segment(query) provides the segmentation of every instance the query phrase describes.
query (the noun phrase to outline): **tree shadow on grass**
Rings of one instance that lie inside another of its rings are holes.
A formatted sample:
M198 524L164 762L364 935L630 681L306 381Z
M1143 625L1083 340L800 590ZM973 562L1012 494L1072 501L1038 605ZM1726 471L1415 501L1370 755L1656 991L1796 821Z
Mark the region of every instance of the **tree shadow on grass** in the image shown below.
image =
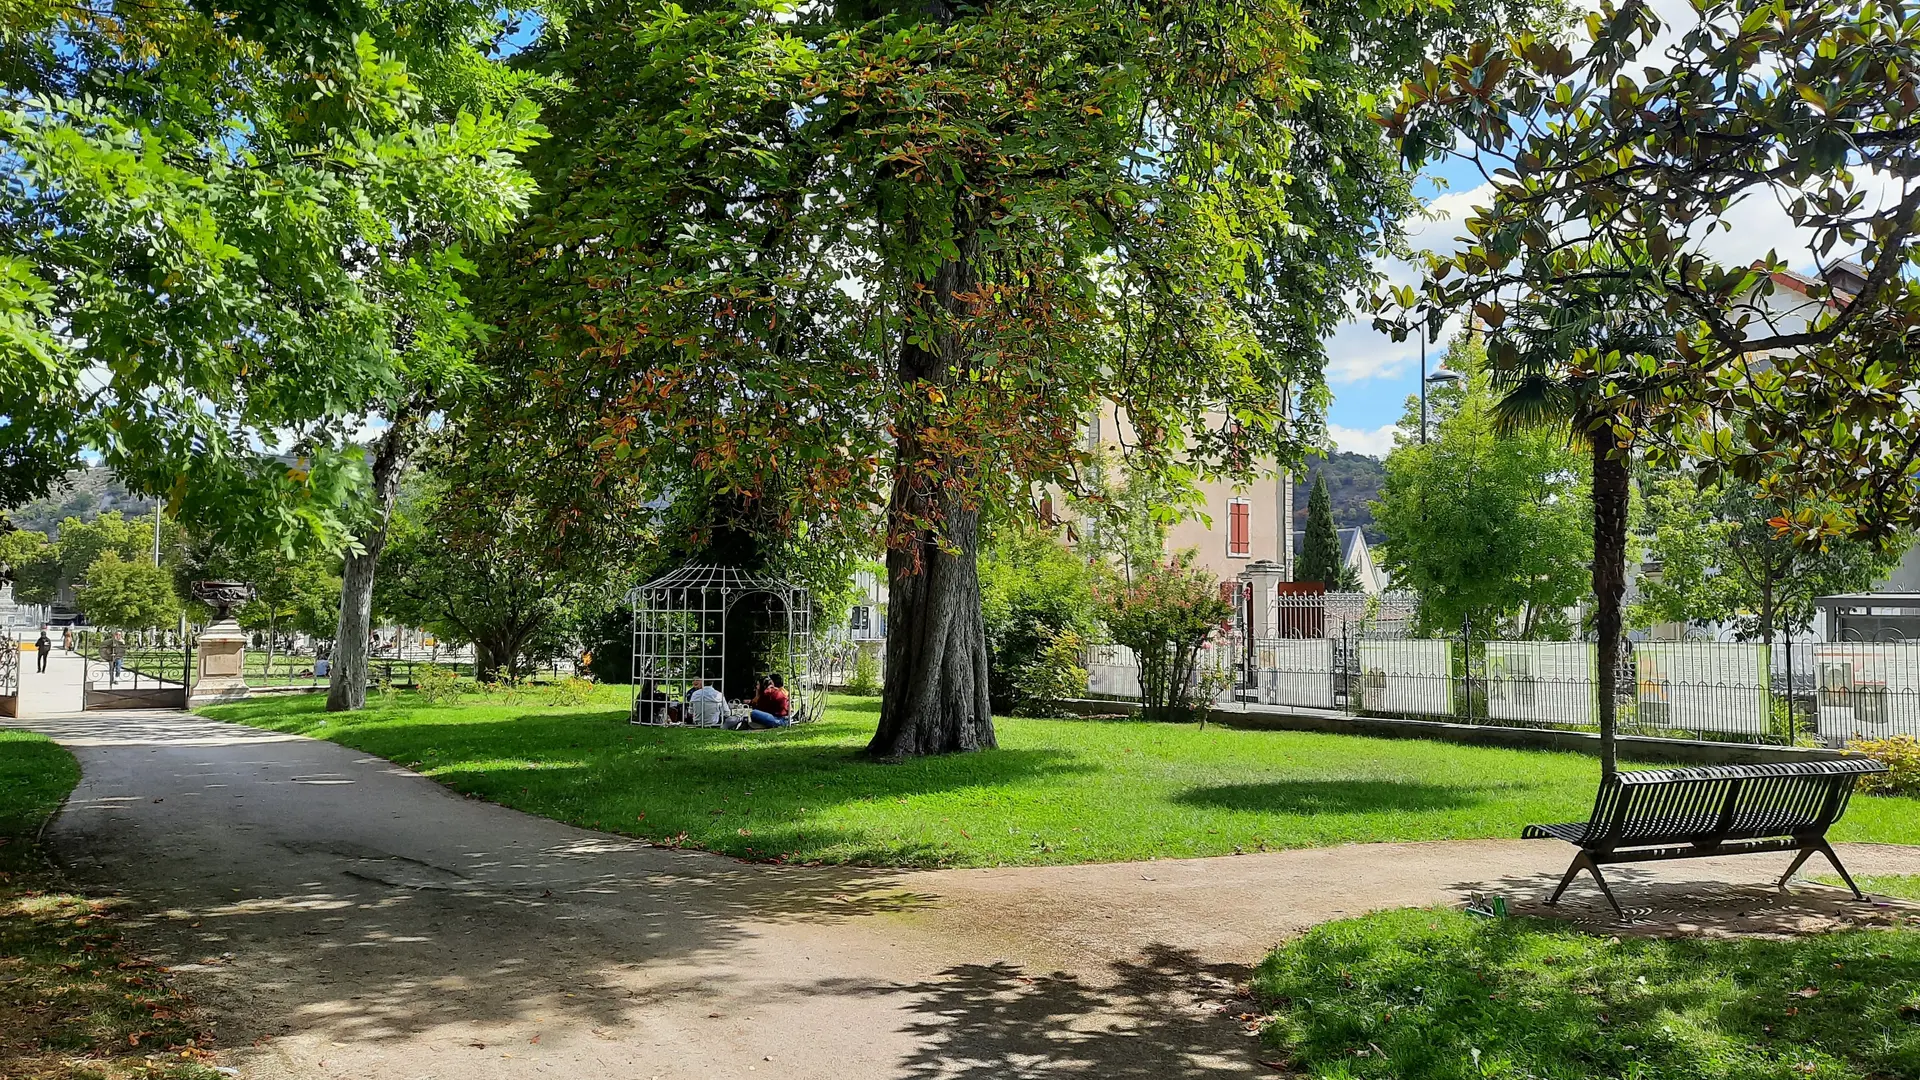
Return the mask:
M1416 812L1459 809L1483 804L1488 801L1483 788L1414 782L1363 780L1311 780L1219 785L1192 789L1173 797L1176 803L1199 808L1306 815L1332 813Z
M555 711L466 720L445 712L409 719L402 716L318 734L422 773L456 791L562 821L670 844L694 846L746 858L779 861L828 861L870 865L941 866L954 862L953 840L928 838L929 817L889 805L967 789L1021 789L1094 769L1067 749L1008 749L989 754L950 755L885 765L861 755L857 721L760 732L645 727L626 724L622 713ZM829 823L836 810L863 803L876 805L866 828Z

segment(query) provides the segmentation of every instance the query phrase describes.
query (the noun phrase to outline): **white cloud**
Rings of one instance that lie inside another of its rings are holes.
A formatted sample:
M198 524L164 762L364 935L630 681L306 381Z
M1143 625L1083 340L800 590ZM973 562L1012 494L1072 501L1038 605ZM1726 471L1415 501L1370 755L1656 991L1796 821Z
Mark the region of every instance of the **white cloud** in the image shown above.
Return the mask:
M1354 429L1331 423L1327 431L1337 449L1382 458L1393 448L1397 425L1390 424L1371 430Z
M1349 385L1375 379L1384 380L1412 377L1417 380L1421 344L1416 336L1396 343L1387 335L1373 329L1370 316L1360 314L1343 325L1326 341L1328 364L1326 373L1329 383L1336 386ZM1457 317L1448 319L1427 349L1429 368L1437 366L1449 340L1460 329L1461 321Z

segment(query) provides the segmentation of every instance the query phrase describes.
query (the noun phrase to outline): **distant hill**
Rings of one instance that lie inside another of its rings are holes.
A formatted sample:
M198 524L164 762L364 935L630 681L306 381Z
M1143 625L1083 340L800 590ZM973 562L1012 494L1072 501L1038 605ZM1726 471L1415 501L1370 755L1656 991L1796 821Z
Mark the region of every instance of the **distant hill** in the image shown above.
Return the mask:
M63 483L46 497L4 512L4 516L18 528L53 535L60 522L70 516L90 523L103 513L117 509L128 517L152 513L155 503L151 498L132 495L106 468L89 468L68 473Z
M1296 524L1304 528L1308 500L1315 475L1325 475L1336 526L1340 528L1361 528L1370 545L1379 543L1384 536L1374 525L1368 504L1377 497L1384 479L1384 466L1378 459L1357 453L1336 451L1326 458L1310 458L1307 473L1295 486L1294 508Z

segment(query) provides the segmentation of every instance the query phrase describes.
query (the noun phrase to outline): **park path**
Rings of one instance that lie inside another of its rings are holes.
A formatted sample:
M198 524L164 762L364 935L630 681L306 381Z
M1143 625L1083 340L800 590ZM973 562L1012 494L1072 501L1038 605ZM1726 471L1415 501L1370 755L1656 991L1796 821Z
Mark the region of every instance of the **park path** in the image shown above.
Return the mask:
M20 683L17 707L22 717L44 717L79 711L82 706L82 686L84 662L78 653L66 652L59 645L59 635L56 631L53 650L48 656L47 671L38 671L37 653L20 651ZM32 631L20 631L15 634L24 641L31 641L36 633Z
M80 757L84 778L49 833L70 876L129 897L133 942L179 973L212 1017L233 1064L247 1077L489 1080L538 1076L878 1078L1190 1078L1268 1075L1235 990L1270 945L1319 921L1382 907L1459 901L1469 889L1495 887L1524 906L1550 883L1566 854L1558 845L1499 841L1369 845L1209 859L1001 870L915 871L769 867L646 846L460 797L403 768L335 744L159 712L89 714L23 722L64 742ZM1889 917L1809 885L1783 899L1764 886L1775 860L1701 860L1652 874L1619 873L1624 899L1654 908L1653 927L1689 926L1700 931L1794 929ZM1920 849L1850 845L1845 854L1855 872L1920 872ZM1584 900L1568 913L1599 919Z

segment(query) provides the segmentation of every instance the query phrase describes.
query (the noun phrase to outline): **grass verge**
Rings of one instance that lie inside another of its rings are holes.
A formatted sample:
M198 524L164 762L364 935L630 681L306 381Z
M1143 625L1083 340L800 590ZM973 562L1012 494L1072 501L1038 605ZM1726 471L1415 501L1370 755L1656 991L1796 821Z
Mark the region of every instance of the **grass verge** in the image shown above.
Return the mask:
M1889 897L1899 899L1920 901L1920 875L1855 875L1855 880L1861 889L1870 896ZM1844 882L1835 874L1814 875L1814 880L1822 883L1844 888Z
M41 828L80 778L71 754L41 735L0 728L0 1076L13 1080L214 1080L220 1075L205 1065L204 1039L188 1006L161 972L119 949L111 902L60 889L36 844Z
M1529 822L1574 820L1589 812L1598 772L1593 759L1576 755L1313 733L1248 731L1126 721L998 719L999 751L883 765L860 756L877 722L877 700L841 698L816 724L753 733L632 727L620 705L556 706L537 689L510 700L472 696L431 706L406 693L376 696L362 712L329 715L318 697L264 699L205 709L207 716L336 741L416 769L458 791L574 824L755 859L907 866L972 866L1124 861L1371 841L1514 837ZM1861 798L1835 837L1913 842L1920 800Z
M1920 1076L1920 931L1863 930L1785 940L1627 939L1597 937L1555 923L1531 920L1483 920L1454 911L1408 909L1323 925L1271 954L1257 972L1253 987L1275 1013L1264 1033L1281 1068L1327 1080L1615 1080L1880 1080Z

